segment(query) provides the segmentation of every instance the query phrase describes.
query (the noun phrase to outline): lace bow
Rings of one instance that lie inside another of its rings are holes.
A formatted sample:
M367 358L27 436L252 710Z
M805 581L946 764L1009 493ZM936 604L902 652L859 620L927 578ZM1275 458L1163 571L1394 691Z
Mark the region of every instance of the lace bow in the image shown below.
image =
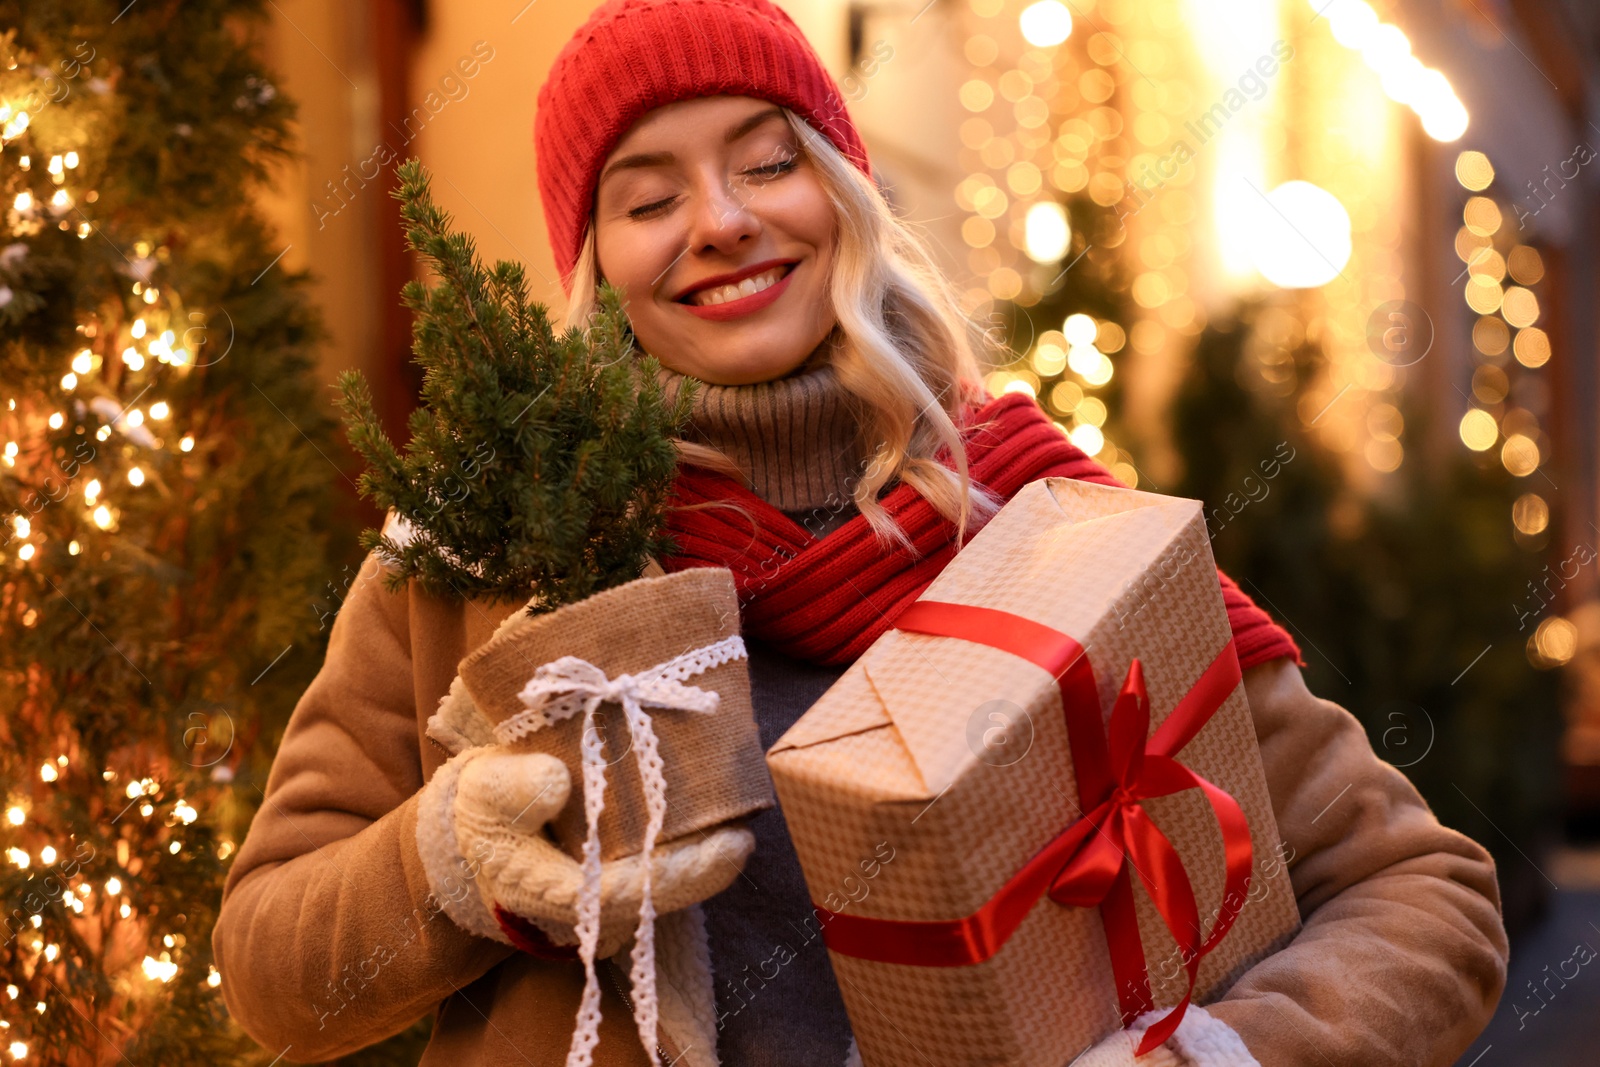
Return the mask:
M518 696L526 709L495 727L496 740L508 744L581 713L584 723L580 743L586 828L576 929L586 980L566 1067L591 1067L593 1046L598 1042L600 992L594 962L599 933L601 873L599 818L604 806L605 772L603 740L594 728L594 715L600 704L609 701L621 706L628 728L646 803L647 821L641 853L644 860L640 913L634 940L630 978L635 993L633 1010L641 1041L653 1064L660 1065L656 1053L659 1012L655 981L654 908L651 892L652 854L666 814L665 782L657 738L645 706L709 714L718 710L719 694L682 683L687 678L747 653L741 637L736 634L640 672L609 678L600 668L578 657L564 656L539 667Z

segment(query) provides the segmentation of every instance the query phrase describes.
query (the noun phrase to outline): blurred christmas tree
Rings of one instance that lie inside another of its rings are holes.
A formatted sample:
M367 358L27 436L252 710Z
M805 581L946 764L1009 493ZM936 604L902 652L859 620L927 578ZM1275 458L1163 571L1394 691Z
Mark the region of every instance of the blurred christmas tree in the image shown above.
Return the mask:
M1020 389L1032 393L1079 449L1094 457L1130 487L1138 483L1133 454L1117 444L1127 434L1118 417L1123 408L1122 378L1115 376L1111 355L1121 352L1129 339L1123 324L1132 319L1128 271L1121 246L1125 233L1114 208L1100 205L1085 196L1071 196L1058 205L1070 242L1059 264L1038 272L1041 292L1025 306L1012 300L1000 303L996 310L1014 359L995 368L985 379L991 394Z
M58 1064L269 1062L226 1018L210 956L210 932L228 859L245 826L282 724L320 661L326 622L312 609L329 576L331 406L315 395L312 349L323 333L298 275L290 275L249 198L271 162L286 155L292 110L249 48L264 6L254 0L196 0L183 6L65 1L0 4L0 160L0 450L0 893L7 931L1 951L0 1046L18 1061Z
M1519 632L1515 613L1544 560L1518 546L1510 518L1525 485L1492 456L1455 447L1433 459L1418 449L1395 471L1389 493L1367 496L1348 484L1338 457L1316 440L1316 417L1307 428L1298 402L1326 365L1318 346L1300 330L1281 328L1294 315L1292 296L1247 301L1232 320L1218 320L1204 331L1173 413L1174 440L1186 472L1164 491L1204 501L1216 562L1294 633L1304 652L1308 687L1362 719L1378 756L1404 769L1443 821L1479 840L1497 856L1508 924L1516 929L1540 910L1543 879L1519 850L1535 850L1553 824L1556 802L1555 752L1560 729L1555 675L1530 664L1529 628ZM1419 441L1429 437L1428 408L1403 402L1400 410L1409 436Z

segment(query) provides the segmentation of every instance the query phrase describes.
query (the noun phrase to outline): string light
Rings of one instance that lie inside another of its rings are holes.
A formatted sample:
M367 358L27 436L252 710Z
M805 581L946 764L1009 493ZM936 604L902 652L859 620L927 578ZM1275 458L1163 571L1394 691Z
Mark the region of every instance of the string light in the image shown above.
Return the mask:
M1424 130L1431 138L1443 142L1457 141L1470 125L1468 112L1455 93L1448 77L1438 70L1427 68L1413 55L1410 41L1398 26L1381 22L1375 11L1363 0L1308 0L1319 16L1326 16L1332 35L1340 44L1358 53L1369 68L1379 76L1383 91L1392 100L1413 110L1421 120Z
M1543 620L1529 638L1527 644L1527 655L1533 665L1542 669L1548 669L1562 666L1570 662L1577 650L1578 636L1577 626L1562 616L1552 616Z
M171 961L169 952L162 952L160 960L146 955L142 962L142 970L147 978L164 983L170 982L177 974L178 968L176 964Z

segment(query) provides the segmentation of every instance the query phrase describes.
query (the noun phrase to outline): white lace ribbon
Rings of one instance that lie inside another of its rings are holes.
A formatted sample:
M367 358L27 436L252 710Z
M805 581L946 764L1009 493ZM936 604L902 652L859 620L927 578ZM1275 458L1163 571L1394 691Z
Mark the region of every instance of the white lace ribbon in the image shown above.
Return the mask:
M651 888L652 854L664 821L666 806L663 766L652 719L643 706L707 713L718 710L719 694L682 683L687 678L747 653L741 637L736 634L640 672L609 678L601 669L578 657L564 656L538 668L519 696L526 709L495 727L496 740L508 744L582 712L584 729L580 739L586 828L576 930L585 971L585 984L566 1067L590 1067L598 1037L600 995L594 960L599 934L601 869L598 819L604 807L605 767L601 739L594 727L594 715L600 704L609 701L622 707L646 801L647 821L642 849L643 879L639 918L635 933L630 978L634 992L633 1012L640 1039L653 1065L661 1067L656 1052L659 1009L655 980L654 908Z

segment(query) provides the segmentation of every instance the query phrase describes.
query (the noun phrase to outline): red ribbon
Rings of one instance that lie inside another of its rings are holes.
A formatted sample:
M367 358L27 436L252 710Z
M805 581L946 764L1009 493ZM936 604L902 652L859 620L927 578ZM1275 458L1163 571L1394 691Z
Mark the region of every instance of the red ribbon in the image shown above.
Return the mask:
M1059 684L1082 814L1041 849L973 914L955 920L905 921L866 917L815 907L829 950L874 961L925 966L964 966L993 957L1043 895L1064 906L1100 907L1125 1026L1154 1007L1135 910L1130 867L1139 877L1183 954L1189 984L1181 1002L1145 1032L1138 1056L1160 1045L1176 1030L1191 1000L1200 961L1230 929L1249 883L1253 854L1248 822L1235 799L1172 758L1200 731L1242 678L1232 638L1153 735L1149 735L1149 703L1140 662L1133 659L1105 730L1093 671L1080 643L1065 633L1006 611L921 599L908 606L894 622L895 629L959 638L1010 652L1049 671ZM1193 889L1176 850L1140 805L1142 801L1193 788L1202 790L1221 828L1226 864L1224 903L1211 930L1203 939Z

